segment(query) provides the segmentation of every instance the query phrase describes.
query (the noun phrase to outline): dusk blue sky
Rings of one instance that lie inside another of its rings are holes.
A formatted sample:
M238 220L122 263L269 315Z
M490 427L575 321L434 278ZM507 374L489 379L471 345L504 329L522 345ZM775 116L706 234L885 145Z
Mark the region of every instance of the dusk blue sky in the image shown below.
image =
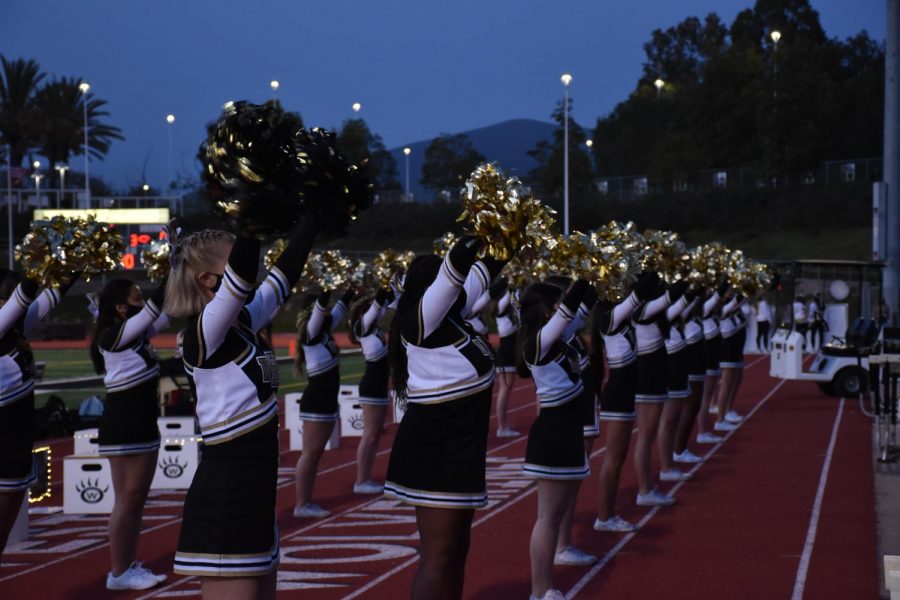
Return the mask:
M269 80L280 80L279 98L286 107L300 111L307 124L333 128L352 115L351 103L362 102L362 116L390 147L430 138L441 132L457 132L514 118L547 119L562 90L559 77L564 70L573 73L574 118L590 127L632 91L644 58L642 47L654 29L671 26L687 16L716 12L728 23L753 0L452 0L238 1L230 0L4 0L0 31L0 53L8 57L35 58L50 75L82 77L92 85L92 91L109 102L110 122L121 127L127 141L115 143L105 161L91 167L115 187L141 183L145 159L147 181L159 187L166 182L168 145L165 114L175 115L175 171L195 171L195 151L204 134L204 126L228 99L261 101L271 96ZM811 0L829 36L844 38L866 28L875 39L884 39L885 0ZM72 165L81 170L81 157L76 157Z

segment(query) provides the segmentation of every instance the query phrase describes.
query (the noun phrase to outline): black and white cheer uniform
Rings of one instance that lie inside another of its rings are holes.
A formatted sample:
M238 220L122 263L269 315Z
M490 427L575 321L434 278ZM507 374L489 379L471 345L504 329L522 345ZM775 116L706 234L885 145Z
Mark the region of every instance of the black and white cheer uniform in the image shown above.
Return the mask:
M686 398L690 396L687 342L685 334L683 316L689 312L693 305L684 295L681 301L673 304L666 311L666 317L668 321L668 334L665 341L667 356L667 389L669 398Z
M722 373L719 365L721 338L719 328L719 323L716 312L721 300L721 296L718 291L714 291L704 302L702 308L702 323L704 339L704 348L706 360L706 375L709 377L717 377Z
M695 298L683 314L684 324L684 334L686 345L688 376L689 382L703 384L706 377L706 362L704 340L702 323L695 313L700 303L699 298Z
M681 303L678 313L687 305L683 295L684 288L678 282L668 290L652 300L646 301L636 309L632 319L635 329L637 348L637 385L634 398L636 403L664 403L669 399L667 384L668 372L664 330L668 325L665 314L670 305Z
M499 299L497 303L495 317L499 338L499 346L497 352L497 370L501 372L508 372L515 373L516 367L515 347L518 328L518 319L516 313L516 307L512 301L512 292L507 289Z
M159 372L159 360L149 341L156 333L168 326L169 318L162 310L166 283L162 283L154 292L139 312L119 324L101 331L97 336L98 346L104 362L104 384L107 392L102 416L99 423L98 448L100 456L121 456L156 452L161 444L157 420L160 415L158 394Z
M316 301L306 327L300 334L300 341L305 357L305 366L308 382L300 401L300 419L304 421L327 422L336 422L339 414L338 399L340 384L339 361L339 351L331 334L347 312L347 308L353 296L353 292L346 292L330 311L327 308L330 293L323 293Z
M407 357L407 408L396 434L389 463L385 486L386 494L409 504L449 509L471 509L485 506L488 500L485 476L487 440L495 359L489 344L463 320L471 311L471 305L489 286L505 264L488 258L475 262L476 243L470 238L462 238L446 256L435 280L427 289L415 310L407 315L401 325L401 334Z
M589 349L580 333L587 322L597 298L596 290L590 285L585 294L584 301L580 304L574 317L563 334L562 340L577 351L579 363L579 372L583 385L582 415L583 437L594 437L599 436L599 425L597 409L597 399L595 379L592 368Z
M635 309L640 305L640 301L635 293L631 293L621 302L609 310L597 311L594 321L594 335L601 335L609 371L608 378L601 392L599 421L632 421L635 417L635 392L637 383L636 354L636 344L634 330L631 324L631 317Z
M571 288L555 313L541 329L524 341L523 357L535 383L540 412L530 428L523 470L526 474L543 479L577 480L586 478L590 472L588 460L584 450L582 429L584 393L584 387L581 376L580 356L577 349L562 338L574 318L588 286L587 282L579 279Z
M740 332L742 325L737 315L740 311L740 299L736 297L729 301L723 308L720 323L721 349L719 365L721 369L726 368L737 369L743 367L743 340Z
M14 493L26 491L36 480L32 452L34 433L34 360L27 338L38 323L58 304L61 294L57 290L47 289L38 295L38 285L28 279L18 285L0 310L0 457L0 493Z
M380 290L360 319L351 324L355 335L361 346L366 365L365 370L359 385L359 403L380 406L388 406L388 391L389 365L388 348L378 324L383 317L392 299L387 290Z
M488 334L488 328L481 316L482 311L490 301L489 290L485 290L480 295L471 308L471 312L467 315L466 320L469 325L480 335L486 337Z
M309 227L300 228L263 282L254 290L260 250L259 241L237 237L221 284L214 297L199 315L189 317L184 344L184 366L197 397L196 410L204 442L203 454L186 498L174 569L181 575L227 577L262 576L278 564L279 546L275 514L278 460L279 456L277 391L279 383L277 360L271 347L257 335L283 306L305 263L313 238Z

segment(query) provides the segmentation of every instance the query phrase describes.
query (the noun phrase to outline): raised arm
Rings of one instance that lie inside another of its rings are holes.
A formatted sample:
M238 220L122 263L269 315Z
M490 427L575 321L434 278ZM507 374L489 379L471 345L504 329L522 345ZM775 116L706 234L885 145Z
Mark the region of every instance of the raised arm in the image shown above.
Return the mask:
M533 363L537 363L544 358L552 347L565 333L570 323L574 320L579 307L589 286L588 282L584 280L578 280L572 286L561 302L557 310L547 323L538 331L535 346L535 353Z
M171 318L164 310L159 316L152 324L149 329L147 333L148 337L153 337L158 333L168 328L171 322Z
M256 291L251 302L247 303L246 308L251 318L251 328L257 332L267 325L283 306L291 294L292 289L299 279L304 268L315 237L315 231L311 220L306 220L293 234L287 246Z
M476 300L473 304L470 311L469 316L476 315L480 313L483 310L490 300L489 292L486 290L481 293L481 294Z
M16 287L10 297L0 309L0 337L6 335L10 330L23 316L35 300L38 293L38 285L31 280L25 279Z
M666 310L666 317L669 322L675 321L682 313L689 303L690 300L685 293L689 284L683 281L679 281L672 285L666 293L671 303Z
M387 306L390 302L390 292L386 289L382 288L377 292L375 297L361 320L361 326L362 332L368 332L372 327L384 314Z
M45 288L36 299L29 307L26 314L23 331L25 336L28 337L33 333L36 328L60 302L61 300L78 279L79 274L73 274L69 281L57 289L51 288Z
M225 338L228 331L235 322L244 307L246 299L251 293L257 272L260 249L259 240L238 236L235 241L230 253L222 282L214 297L201 312L197 322L199 347L198 366L219 349Z
M466 275L475 270L475 257L480 244L478 240L471 236L463 236L447 254L434 281L426 290L420 300L418 310L417 344L419 344L436 330L457 298L467 279ZM484 287L488 286L487 269L482 266L478 266L479 272L476 276ZM473 291L478 288L473 280Z
M567 327L563 334L563 339L568 340L574 336L579 330L583 328L589 317L597 300L597 294L596 290L593 286L588 285L581 302L578 306L574 317Z
M116 329L109 329L102 333L98 341L100 346L105 350L115 352L127 347L149 332L154 324L161 315L161 308L163 304L166 284L164 280L145 303L143 308L135 315L127 319Z
M345 292L332 309L331 314L332 318L330 330L333 332L337 326L343 319L347 312L349 306L355 296L355 292L352 289Z
M330 300L331 292L327 291L321 293L314 303L312 312L307 322L307 333L308 339L312 339L318 336L322 329L326 317L329 313L327 307Z

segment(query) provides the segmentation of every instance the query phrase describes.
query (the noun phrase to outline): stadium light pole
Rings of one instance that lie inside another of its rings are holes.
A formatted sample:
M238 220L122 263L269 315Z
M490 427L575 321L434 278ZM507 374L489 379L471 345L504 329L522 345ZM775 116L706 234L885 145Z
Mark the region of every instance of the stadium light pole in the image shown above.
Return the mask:
M12 191L12 168L11 159L12 149L11 144L7 144L7 223L8 245L8 269L13 270L13 236Z
M411 147L403 147L403 153L405 156L405 183L406 201L409 201L410 193L410 161Z
M270 87L272 91L272 98L273 102L276 98L276 95L278 90L280 86L280 84L278 80L274 80L270 81Z
M569 119L568 110L568 89L573 79L572 75L568 73L564 73L561 77L561 81L564 86L564 235L568 236L569 232L569 164L568 123Z
M41 166L40 161L35 160L32 165L34 169L34 171L31 176L35 183L36 198L39 203L40 197L40 183L43 176L39 170Z
M168 182L169 180L168 186L170 190L174 184L173 173L173 132L175 120L175 115L170 113L166 117L166 121L168 125Z
M663 89L665 85L665 81L660 78L658 78L654 81L654 85L656 89L657 93L657 98L659 98L661 94L661 90Z
M60 209L62 197L64 193L65 187L65 172L70 168L66 165L61 163L57 163L54 168L59 172L60 182L60 189L57 195L57 208Z
M886 251L883 285L883 296L890 312L890 321L895 327L900 321L898 311L900 307L900 0L886 0L885 63L884 87L885 91L884 114L883 178L887 219L885 227Z
M359 113L361 109L362 106L360 102L354 102L352 105L352 109L354 113Z
M85 189L85 200L86 206L83 208L90 208L91 200L90 195L89 172L89 127L87 105L87 95L91 86L86 82L80 82L79 89L82 93L83 115L84 137L84 167Z

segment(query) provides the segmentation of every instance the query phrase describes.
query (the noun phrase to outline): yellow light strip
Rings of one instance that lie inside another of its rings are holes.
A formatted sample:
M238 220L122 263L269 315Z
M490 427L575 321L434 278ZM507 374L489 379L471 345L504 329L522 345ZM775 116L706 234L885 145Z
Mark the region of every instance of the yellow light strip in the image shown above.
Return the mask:
M32 452L35 454L39 454L46 451L47 481L46 490L39 496L35 498L31 496L31 491L29 488L29 495L28 502L31 504L36 503L51 497L51 490L52 492L51 480L52 450L49 446L34 448Z

